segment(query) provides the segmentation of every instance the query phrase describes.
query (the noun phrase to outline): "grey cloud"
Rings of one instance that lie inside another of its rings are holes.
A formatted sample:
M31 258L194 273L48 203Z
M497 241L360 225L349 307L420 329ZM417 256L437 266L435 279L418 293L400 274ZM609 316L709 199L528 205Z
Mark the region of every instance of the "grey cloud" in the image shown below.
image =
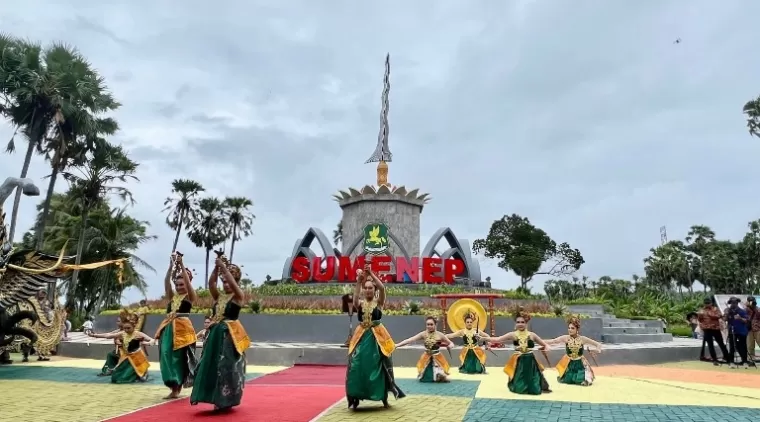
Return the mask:
M236 256L255 280L278 273L294 241L311 225L331 231L341 212L329 196L338 189L373 183L375 166L362 164L374 148L379 123L382 59L391 52L390 144L395 159L390 168L390 182L419 188L434 196L422 215L423 237L446 225L470 241L485 235L492 220L513 212L523 214L557 238L582 249L587 262L582 271L589 276L626 276L642 270L641 260L659 239L659 226L667 225L672 238L684 235L690 223L710 224L720 235L739 237L760 206L754 192L760 169L755 163L760 143L748 137L741 114L742 103L757 94L760 60L749 53L758 34L753 21L760 4L693 1L688 9L669 3L508 2L476 6L455 1L367 4L344 1L327 5L304 1L286 3L263 1L221 5L191 0L182 8L145 1L93 5L81 14L79 26L58 18L75 7L61 3L45 8L43 2L13 2L4 16L4 30L49 42L56 38L77 45L108 78L125 107L116 114L124 129L118 137L141 163L141 184L131 187L139 201L133 212L151 222L159 239L137 253L161 270L173 236L158 214L172 178L197 178L214 195L247 195L255 202L255 236L240 243ZM484 276L492 276L497 285L515 287L515 280L484 259ZM19 156L1 156L0 168L20 169ZM25 202L21 227L31 225L32 202ZM187 254L192 267L203 270L203 253ZM40 159L32 165L33 178L48 173ZM0 139L11 136L7 127L0 124ZM102 31L90 24L103 15ZM184 237L180 248L193 250ZM34 6L45 13L28 13Z

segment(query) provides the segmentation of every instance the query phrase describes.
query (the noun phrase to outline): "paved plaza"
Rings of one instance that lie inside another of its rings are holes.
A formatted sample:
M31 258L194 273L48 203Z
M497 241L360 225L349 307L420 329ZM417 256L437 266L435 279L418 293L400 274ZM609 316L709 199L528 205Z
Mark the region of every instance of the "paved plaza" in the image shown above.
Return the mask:
M760 421L760 370L717 368L701 361L653 366L608 366L597 368L597 380L592 387L569 386L556 383L556 372L547 369L546 374L554 392L535 397L514 395L506 389L506 378L500 368L491 368L489 374L481 376L453 374L450 384L422 384L416 381L414 368L397 368L398 383L408 396L401 400L391 400L391 409L383 409L379 403L363 402L356 413L347 409L344 400L333 397L311 416L289 416L290 409L299 407L292 396L282 395L267 400L278 400L279 421L307 422L313 420L328 422L359 421L576 421L716 421L721 420ZM15 355L16 364L0 366L0 384L3 390L0 401L4 419L12 420L50 422L94 422L116 417L147 408L152 413L139 412L117 419L137 422L159 420L165 407L167 418L171 418L170 408L184 407L182 402L163 402L166 390L161 383L158 364L151 364L151 381L143 384L111 385L108 377L95 376L103 362L90 360L57 358L50 362L21 363ZM228 414L210 415L199 406L191 408L191 420L236 420L245 409L237 409ZM248 373L252 385L273 377L286 368L248 366ZM305 387L312 389L340 388L340 377L335 377L336 368L332 368L329 385L322 385L317 381ZM255 396L240 407L255 405ZM255 395L258 389L246 389L246 394ZM189 409L186 391L183 400ZM260 420L254 417L246 416L245 420Z

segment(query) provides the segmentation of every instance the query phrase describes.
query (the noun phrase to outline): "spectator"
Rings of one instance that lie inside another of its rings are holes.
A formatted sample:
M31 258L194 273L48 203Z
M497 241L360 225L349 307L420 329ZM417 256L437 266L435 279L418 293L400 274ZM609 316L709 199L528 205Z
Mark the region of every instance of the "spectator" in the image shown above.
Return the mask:
M717 342L725 361L729 361L729 355L721 331L721 326L720 324L722 317L720 310L715 306L710 298L706 298L703 303L703 308L697 314L699 325L703 332L705 342L707 343L708 349L713 365L719 365L713 342Z
M93 318L91 317L86 317L85 321L83 324L82 328L85 334L88 335L93 332Z
M734 358L737 351L741 360L740 364L747 368L748 364L747 357L748 359L747 343L749 318L747 312L743 309L739 307L740 299L733 297L728 300L729 306L724 315L730 329L729 338L729 350L730 360L728 360L731 367L735 369Z
M697 330L699 328L699 324L696 312L692 312L688 314L687 313L686 319L690 326L692 332L692 336L694 339L698 339L699 337Z
M746 306L750 322L749 323L749 331L747 339L747 343L749 359L754 365L756 362L756 346L760 348L760 309L757 307L756 298L751 296L748 297Z

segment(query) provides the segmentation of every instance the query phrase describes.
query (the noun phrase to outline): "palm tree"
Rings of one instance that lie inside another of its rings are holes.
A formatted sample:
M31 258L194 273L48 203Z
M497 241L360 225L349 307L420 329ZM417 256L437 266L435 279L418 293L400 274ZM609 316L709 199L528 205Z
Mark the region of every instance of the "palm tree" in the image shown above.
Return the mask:
M114 134L118 129L118 125L116 121L110 118L95 118L86 111L76 110L67 119L60 113L56 119L60 120L55 126L54 135L45 141L46 157L50 163L52 172L49 176L49 183L43 207L42 218L38 220L39 225L35 229L35 244L37 250L42 250L44 242L44 225L47 220L47 215L50 209L50 202L53 196L58 174L71 166L84 164L88 152L92 151L96 146L97 139L102 136Z
M751 135L758 137L760 137L760 95L757 98L746 103L743 108L743 112L747 117L747 127Z
M99 138L93 152L88 154L87 160L83 164L72 166L70 170L61 173L70 185L70 190L80 203L81 210L80 219L80 229L76 253L76 265L80 265L85 244L85 235L88 225L89 212L93 209L111 194L116 194L123 200L133 203L131 192L125 187L120 185L130 180L139 181L135 174L139 165L131 160L120 146L115 146ZM69 287L69 292L76 292L79 270L74 270ZM66 302L72 302L74 297L70 294Z
M250 236L252 232L251 228L255 215L250 212L249 207L253 207L253 203L250 199L243 197L227 197L223 204L224 210L224 214L227 224L230 229L231 247L230 246L229 260L232 261L234 253L234 249L236 241L240 240L244 237Z
M335 230L333 232L333 240L334 244L336 247L340 244L342 244L343 238L343 233L342 220L338 222L338 223Z
M26 178L34 151L44 152L43 142L48 132L77 112L96 113L117 108L119 105L105 90L103 79L95 73L85 58L75 48L62 44L54 44L44 50L39 44L20 40L10 36L0 34L0 82L0 94L5 101L0 110L10 121L15 128L15 133L22 133L28 141L25 157L20 176ZM17 190L11 217L9 240L13 240L18 214L21 192ZM9 152L15 151L14 136L5 149Z
M148 287L138 269L155 270L133 253L143 244L156 238L147 234L148 223L134 219L127 214L125 209L111 208L106 198L89 212L88 225L85 235L85 246L83 252L83 262L90 262L126 258L121 284L117 278L118 268L114 266L103 267L81 273L74 295L76 299L76 309L83 313L90 314L97 308L112 306L119 303L124 290L132 286L143 292ZM81 228L80 203L74 192L70 191L64 194L55 194L51 202L49 218L44 237L46 250L59 250L68 244L68 253L74 254L77 244L71 240L78 239ZM43 202L38 207L37 219L42 218Z
M199 211L196 218L191 222L188 236L192 243L197 247L201 247L205 249L205 268L204 287L208 288L209 263L210 253L216 245L223 243L226 238L226 220L224 217L224 212L223 203L217 198L204 198L199 201Z
M176 251L179 239L183 226L186 227L196 218L198 205L198 195L205 190L201 184L195 181L187 179L175 179L172 183L172 191L173 197L167 197L164 203L165 207L163 211L169 213L166 219L167 225L175 231L175 237L173 245L172 252Z

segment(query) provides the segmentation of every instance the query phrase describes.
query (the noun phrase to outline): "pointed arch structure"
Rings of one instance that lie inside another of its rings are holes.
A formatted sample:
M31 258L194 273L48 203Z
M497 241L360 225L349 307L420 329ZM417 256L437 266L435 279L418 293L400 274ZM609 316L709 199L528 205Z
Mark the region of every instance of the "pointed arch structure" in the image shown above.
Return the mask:
M322 258L331 257L339 257L340 253L332 244L324 233L319 229L311 226L306 232L304 236L295 242L291 255L286 261L283 267L282 280L291 278L292 272L292 265L295 259L302 256L307 258L310 262L316 257L321 256ZM318 255L311 247L315 240L316 240L321 249L321 255Z
M438 257L444 259L448 259L452 258L461 260L465 265L464 272L458 276L475 281L481 281L481 273L479 263L472 255L469 241L465 239L458 239L449 226L438 229L426 244L422 251L420 258L431 257ZM449 246L443 251L438 251L436 247L443 238ZM445 276L443 268L437 275L445 278Z

